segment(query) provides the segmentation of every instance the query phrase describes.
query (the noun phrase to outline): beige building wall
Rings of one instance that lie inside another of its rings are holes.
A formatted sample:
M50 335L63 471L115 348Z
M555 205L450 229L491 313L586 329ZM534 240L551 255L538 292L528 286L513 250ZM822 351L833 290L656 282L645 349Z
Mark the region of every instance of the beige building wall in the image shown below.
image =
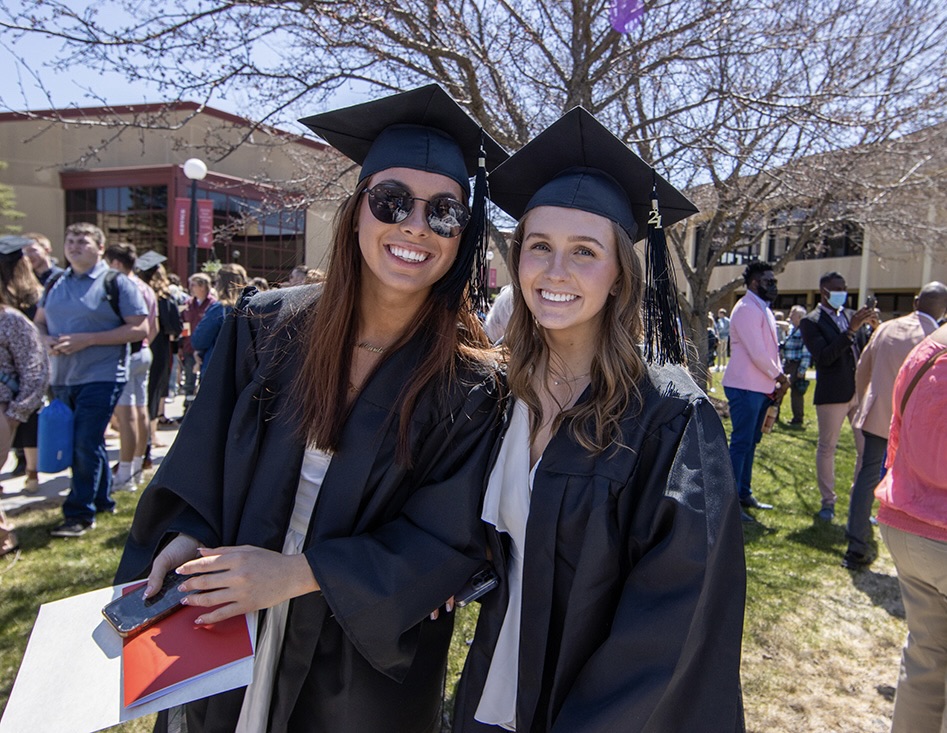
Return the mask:
M62 257L61 233L65 219L65 196L60 183L60 172L183 164L190 157L202 158L210 172L232 176L290 191L306 192L313 179L325 180L339 164L339 155L322 144L279 131L253 127L250 121L219 111L187 104L163 113L152 111L156 104L105 110L63 110L61 120L54 120L55 112L36 113L33 117L9 113L0 115L0 159L9 164L0 174L0 181L14 187L18 207L27 217L16 222L24 231L40 231L51 237L56 255ZM307 213L306 260L314 260L328 245L328 229L323 223L327 211L335 212L336 201L312 205ZM129 123L148 117L153 129L134 127ZM116 123L117 117L129 124Z

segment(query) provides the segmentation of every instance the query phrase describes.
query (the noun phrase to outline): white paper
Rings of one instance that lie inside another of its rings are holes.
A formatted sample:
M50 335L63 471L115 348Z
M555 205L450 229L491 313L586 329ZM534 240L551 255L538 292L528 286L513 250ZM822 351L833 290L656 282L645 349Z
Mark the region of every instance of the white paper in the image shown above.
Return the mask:
M171 707L249 684L252 678L252 657L203 676L149 702L126 709L122 705L122 639L103 618L101 608L121 595L123 585L90 592L41 606L18 674L0 724L0 733L23 733L27 731L41 731L45 733L89 733ZM255 646L257 613L247 615L250 637Z

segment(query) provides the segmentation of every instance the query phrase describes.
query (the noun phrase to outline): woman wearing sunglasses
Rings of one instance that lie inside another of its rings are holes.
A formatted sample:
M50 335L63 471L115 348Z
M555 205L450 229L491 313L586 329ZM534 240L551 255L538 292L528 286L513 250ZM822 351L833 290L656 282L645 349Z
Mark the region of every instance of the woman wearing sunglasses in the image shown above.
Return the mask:
M739 673L745 582L741 528L724 432L714 409L681 366L646 364L640 344L662 356L682 353L673 290L668 282L662 241L653 242L648 264L655 275L647 290L633 243L646 226L656 197L667 225L694 212L693 206L580 107L575 108L499 167L490 178L492 199L518 220L509 255L514 288L514 308L504 341L509 351L508 382L514 399L507 413L505 433L488 479L483 514L501 587L483 599L477 630L457 696L454 732L502 731L588 733L651 731L739 731L743 726ZM643 296L650 293L647 334L642 324Z
M358 187L338 212L326 283L246 296L223 327L207 379L172 448L141 500L118 575L120 579L148 576L148 594L171 569L186 575L187 604L202 607L201 625L258 609L265 609L251 686L186 705L186 731L245 731L422 732L438 730L452 613L430 619L431 608L460 588L477 567L482 539L477 521L484 469L498 424L496 382L482 331L473 314L471 274L479 239L468 208L469 175L477 169L482 131L438 86L429 87L306 119L305 123L362 166ZM487 158L493 165L506 155L487 138Z

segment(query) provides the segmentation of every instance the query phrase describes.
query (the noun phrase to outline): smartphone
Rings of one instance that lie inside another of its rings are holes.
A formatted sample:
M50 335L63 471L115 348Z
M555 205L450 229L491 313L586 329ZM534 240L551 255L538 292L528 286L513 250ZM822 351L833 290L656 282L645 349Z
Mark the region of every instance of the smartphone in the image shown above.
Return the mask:
M167 574L159 591L147 599L142 599L143 587L126 594L106 605L102 610L103 615L110 624L123 638L134 635L180 608L180 603L183 598L196 591L183 592L179 590L179 585L190 576L181 575L173 571Z
M484 595L495 588L499 585L499 579L492 565L487 564L470 577L464 586L454 597L456 607L463 607Z
M873 295L871 295L866 298L865 307L871 308L875 308L877 304L877 298Z

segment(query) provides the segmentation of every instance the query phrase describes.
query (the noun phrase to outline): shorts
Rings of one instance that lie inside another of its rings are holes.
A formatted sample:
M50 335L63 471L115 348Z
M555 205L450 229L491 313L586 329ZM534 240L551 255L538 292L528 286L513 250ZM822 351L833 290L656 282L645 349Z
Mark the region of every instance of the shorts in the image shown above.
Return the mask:
M139 351L130 355L128 362L128 378L117 404L118 406L147 407L148 401L148 381L152 358L150 348L144 347Z

